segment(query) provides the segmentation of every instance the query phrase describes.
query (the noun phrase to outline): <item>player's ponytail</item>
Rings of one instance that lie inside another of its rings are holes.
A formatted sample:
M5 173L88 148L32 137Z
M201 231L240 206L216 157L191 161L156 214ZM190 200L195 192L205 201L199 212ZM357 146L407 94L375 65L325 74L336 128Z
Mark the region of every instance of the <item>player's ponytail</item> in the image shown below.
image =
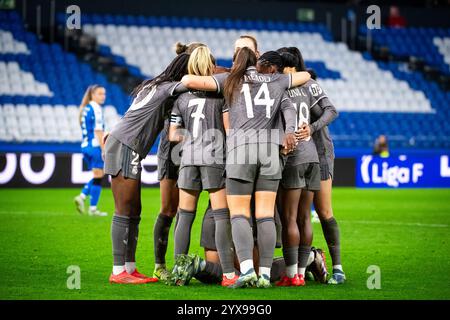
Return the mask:
M233 65L229 75L225 81L224 86L224 96L227 103L231 106L233 101L233 97L236 90L242 81L247 68L251 66L255 66L257 58L254 52L250 48L244 47L237 50L234 55L233 60Z
M182 44L181 42L177 42L175 45L175 51L177 55L184 53L190 54L197 48L201 46L206 46L205 44L198 42L193 42L189 44Z
M80 125L82 121L82 114L87 104L92 100L92 96L96 89L99 88L100 88L100 86L96 84L89 86L86 90L83 96L81 103L79 107L79 121Z
M208 47L204 46L200 46L193 50L189 57L188 66L188 73L193 75L204 76L208 76L212 75L215 69L215 60L210 51Z

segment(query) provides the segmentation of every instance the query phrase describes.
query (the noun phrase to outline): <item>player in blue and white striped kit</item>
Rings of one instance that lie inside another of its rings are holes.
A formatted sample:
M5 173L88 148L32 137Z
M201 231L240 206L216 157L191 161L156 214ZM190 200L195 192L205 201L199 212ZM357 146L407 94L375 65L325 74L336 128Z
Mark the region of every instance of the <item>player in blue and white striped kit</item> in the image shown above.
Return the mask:
M82 132L82 138L81 149L84 157L84 161L87 163L88 167L93 173L93 177L84 187L81 193L74 200L77 209L81 214L85 211L84 206L84 202L87 196L90 196L90 206L87 214L94 216L107 216L106 212L100 212L97 208L102 186L101 185L104 174L103 168L105 163L102 158L104 126L103 112L101 106L104 102L106 97L106 93L104 88L98 85L91 85L86 91L81 103L79 119Z

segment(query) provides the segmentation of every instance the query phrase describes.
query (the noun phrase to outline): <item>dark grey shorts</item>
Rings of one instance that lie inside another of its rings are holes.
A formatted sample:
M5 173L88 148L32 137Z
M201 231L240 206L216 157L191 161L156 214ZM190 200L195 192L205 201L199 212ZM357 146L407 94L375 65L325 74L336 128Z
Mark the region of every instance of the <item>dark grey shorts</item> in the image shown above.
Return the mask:
M227 178L231 178L253 182L259 177L271 180L281 179L283 162L279 150L279 145L267 143L268 144L248 144L239 146L227 153L226 174Z
M280 180L276 179L271 179L259 178L254 182L245 181L245 180L229 178L227 176L226 183L226 191L228 195L250 195L254 192L262 191L277 192Z
M201 233L200 246L206 249L208 249L216 251L215 236L215 222L213 212L212 210L208 210L204 216L203 218L202 227Z
M317 163L306 163L293 166L289 165L284 167L283 176L281 182L282 187L286 189L298 189L300 188L312 191L320 190L320 183L321 179L320 170L320 165Z
M201 191L202 190L221 189L225 187L224 169L215 167L205 166L185 166L180 169L178 181L178 186L180 189L195 190Z
M177 180L178 178L179 166L175 165L171 159L163 159L159 157L158 158L157 162L158 176L158 180L160 181L164 179L166 179Z
M320 172L321 180L324 181L329 179L333 179L334 173L334 159L329 158L331 157L321 156L319 154L320 168Z
M105 146L105 164L104 169L105 173L114 177L118 175L121 172L122 177L140 180L142 168L141 165L141 159L138 153L137 153L128 147L112 136L109 136L106 141Z

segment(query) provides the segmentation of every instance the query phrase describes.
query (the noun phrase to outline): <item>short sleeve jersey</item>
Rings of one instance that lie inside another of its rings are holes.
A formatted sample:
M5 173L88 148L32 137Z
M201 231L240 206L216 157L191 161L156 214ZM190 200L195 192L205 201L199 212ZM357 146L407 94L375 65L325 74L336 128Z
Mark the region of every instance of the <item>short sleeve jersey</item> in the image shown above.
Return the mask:
M279 144L279 136L283 134L280 130L279 126L280 108L282 99L286 89L291 87L292 79L290 75L276 73L272 74L266 74L258 73L255 67L249 67L246 72L239 92L235 92L232 102L228 109L230 121L230 130L227 139L227 149L229 151L241 145L251 143L262 143L271 142ZM224 73L214 76L220 90L223 90L223 84L226 78Z
M224 166L225 148L225 132L223 123L222 112L224 104L224 99L215 93L207 92L188 92L179 96L174 105L171 117L171 123L175 123L186 129L182 150L181 167L188 166L209 166L222 168Z
M111 135L121 142L126 145L139 154L142 159L146 157L159 134L163 128L165 120L169 111L167 110L168 106L165 102L169 98L177 94L175 90L180 84L180 82L163 82L157 85L147 85L140 91L125 114L112 130Z

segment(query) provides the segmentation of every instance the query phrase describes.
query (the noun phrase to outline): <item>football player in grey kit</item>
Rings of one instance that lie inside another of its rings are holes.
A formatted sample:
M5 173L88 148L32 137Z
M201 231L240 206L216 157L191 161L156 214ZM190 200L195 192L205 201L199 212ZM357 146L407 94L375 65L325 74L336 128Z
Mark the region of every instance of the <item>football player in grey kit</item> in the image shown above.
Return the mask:
M301 72L288 75L279 74L281 66L269 64L266 57L275 54L279 56L276 52L268 52L259 58L258 67L270 68L269 74L259 73L256 68L256 57L254 52L245 46L235 53L233 66L229 75L218 75L211 78L207 77L185 76L181 81L189 88L223 91L229 108L229 117L230 129L227 140L227 162L226 166L227 178L227 201L230 209L233 241L240 264L241 275L232 288L256 284L260 287L270 287L270 275L275 245L275 236L274 213L276 193L281 175L280 150L280 136L272 133L279 132L279 119L281 109L286 120L286 134L283 140L284 150L290 151L295 148L296 141L293 133L295 129L295 110L291 103L282 105L282 99L286 89L303 84L311 77L308 73ZM253 256L253 236L249 222L251 196L255 190L255 211L258 234L259 262L259 279L254 269ZM239 160L244 160L244 164L238 164Z
M153 79L145 81L134 90L135 97L131 106L110 133L105 145L105 173L112 176L111 186L114 198L115 212L112 221L111 231L113 252L113 271L110 277L110 283L124 283L135 284L153 282L158 280L144 276L136 270L135 254L138 240L138 233L141 211L141 205L140 190L141 160L146 157L157 137L163 128L165 115L167 114L171 104L167 103L170 98L187 90L179 81L187 72L188 54L181 54L172 61L163 73Z
M177 226L175 230L175 253L176 261L182 255L181 260L189 250L192 223L195 217L198 198L202 190L208 190L215 224L215 246L218 252L223 271L222 285L227 286L235 282L237 278L234 269L234 254L231 236L230 216L226 199L224 171L225 167L225 132L222 117L222 111L224 103L223 97L213 92L192 91L181 95L176 101L172 110L169 141L182 142L182 153L178 183L180 191L180 199ZM215 68L215 62L208 47L202 45L193 51L189 60L188 68L189 74L204 76L211 76ZM176 130L183 126L186 130L181 134ZM177 270L175 270L175 280Z
M328 246L332 261L333 269L332 277L328 280L328 284L341 284L345 282L346 278L341 264L340 241L340 234L338 225L333 213L331 201L332 183L334 164L334 146L327 126L338 116L338 112L318 83L313 79L304 86L305 91L311 98L310 112L311 118L311 122L308 126L304 126L298 137L302 139L311 135L315 143L319 158L321 179L320 190L314 193L314 206L320 219L323 232ZM289 52L297 57L299 62L296 68L297 71L306 69L302 55L298 48L292 47L288 48L282 48L277 51ZM302 210L310 212L310 207L303 206Z
M153 277L166 281L171 273L167 270L165 256L167 251L169 231L178 209L179 195L177 184L179 166L174 164L171 158L171 152L173 148L173 144L168 140L168 134L170 123L170 115L168 115L165 121L163 129L160 136L157 155L158 163L158 179L160 182L160 202L161 200L160 212L156 220L153 231L155 267L153 273ZM175 46L175 51L178 55L182 53L190 54L194 49L200 46L205 46L201 43L195 42L185 45L179 42Z
M279 205L282 209L283 243L283 254L286 264L286 275L278 282L276 286L301 286L305 284L304 278L308 260L314 258L315 252L311 253L312 231L309 211L305 212L301 210L301 206L311 207L314 191L320 190L320 173L319 160L314 141L310 136L299 141L296 150L289 155L284 169L279 191ZM301 87L292 88L287 91L289 97L297 110L297 129L310 124L310 117L309 113L310 97L303 88L306 84ZM288 53L283 53L284 74L288 74L296 71L295 67L290 69L290 65L296 65L295 56ZM325 271L321 279L326 279L327 274Z

